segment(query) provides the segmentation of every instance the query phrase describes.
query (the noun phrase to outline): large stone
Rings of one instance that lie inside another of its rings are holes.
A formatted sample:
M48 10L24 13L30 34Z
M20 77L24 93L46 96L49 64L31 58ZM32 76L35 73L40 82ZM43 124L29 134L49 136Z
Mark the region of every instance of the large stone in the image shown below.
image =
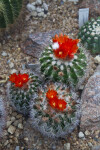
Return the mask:
M41 32L33 34L30 34L29 36L21 46L24 53L32 56L36 58L40 58L42 52L48 45L49 47L50 41L55 34L59 34L60 32L60 30L52 30L54 31L45 32Z
M88 81L87 85L86 85L84 90L82 94L82 98L81 99L83 103L82 106L82 113L81 124L81 128L86 128L94 130L96 129L100 129L100 65L99 65L96 71L93 76L92 75Z

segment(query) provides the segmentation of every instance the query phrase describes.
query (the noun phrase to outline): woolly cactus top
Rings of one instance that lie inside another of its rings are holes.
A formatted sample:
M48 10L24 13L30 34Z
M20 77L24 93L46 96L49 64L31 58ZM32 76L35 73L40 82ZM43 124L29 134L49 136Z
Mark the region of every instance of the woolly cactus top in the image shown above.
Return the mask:
M61 81L65 83L71 82L69 83L76 85L78 81L79 77L83 76L84 74L84 69L86 66L86 58L82 50L82 49L79 48L78 45L79 40L78 39L74 40L69 38L68 36L64 35L61 34L61 35L58 36L58 35L55 36L52 41L53 41L51 45L47 48L46 49L42 54L40 60L41 66L41 70L45 77L47 78L51 78L56 81Z
M86 23L80 30L79 34L79 38L80 38L82 43L86 45L85 46L89 49L92 50L93 53L100 53L100 17L98 17L97 20L93 19L91 19L91 21Z
M69 133L78 125L79 121L80 112L79 105L72 97L70 94L69 89L69 88L62 84L56 83L48 83L50 84L46 84L45 87L41 87L37 94L32 103L31 110L31 117L33 125L36 128L43 134L49 137L55 138L57 137L61 137ZM77 110L78 108L78 112Z

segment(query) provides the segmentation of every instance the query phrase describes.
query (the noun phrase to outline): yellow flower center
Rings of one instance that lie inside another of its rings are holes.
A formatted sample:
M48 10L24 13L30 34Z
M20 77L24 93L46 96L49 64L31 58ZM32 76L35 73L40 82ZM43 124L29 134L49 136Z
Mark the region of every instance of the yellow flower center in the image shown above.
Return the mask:
M62 104L59 104L59 107L62 108Z
M62 55L62 52L60 50L59 55Z
M53 96L52 94L51 98L55 97Z
M56 105L54 101L53 106L55 106Z

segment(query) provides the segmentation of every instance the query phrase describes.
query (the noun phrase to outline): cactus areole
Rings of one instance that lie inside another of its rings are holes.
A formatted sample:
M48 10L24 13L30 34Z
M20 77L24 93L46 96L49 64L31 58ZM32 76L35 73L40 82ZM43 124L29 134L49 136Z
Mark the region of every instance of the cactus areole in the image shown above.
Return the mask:
M54 80L55 81L61 81L64 83L70 83L74 85L76 85L80 77L82 77L84 74L84 70L86 66L86 58L83 52L82 48L80 48L78 47L79 39L71 39L66 35L61 34L58 36L57 34L52 40L52 41L51 45L47 48L45 50L42 54L40 60L41 66L41 70L44 75L46 78L50 78Z

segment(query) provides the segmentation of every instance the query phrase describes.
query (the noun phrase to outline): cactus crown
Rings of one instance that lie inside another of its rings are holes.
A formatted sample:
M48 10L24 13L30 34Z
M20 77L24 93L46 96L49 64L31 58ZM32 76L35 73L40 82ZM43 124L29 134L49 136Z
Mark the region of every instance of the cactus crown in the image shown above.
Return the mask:
M81 28L79 33L78 36L81 40L81 42L85 45L87 49L92 50L90 51L94 54L95 53L100 53L100 17L99 17L95 20L96 19L91 19L91 21L86 23L83 27L82 25L82 28Z
M18 16L22 6L22 0L0 0L0 28L4 28L7 27L8 24L12 24L14 21Z
M24 114L25 115L26 115L29 113L30 107L29 109L29 104L33 94L37 91L37 86L39 85L40 81L39 82L38 77L33 74L29 73L31 74L26 74L27 73L23 74L12 74L9 79L12 82L9 87L9 96L12 102L12 104L17 110L18 111Z
M41 87L36 97L32 103L31 110L31 117L33 125L36 128L43 134L49 137L55 138L62 137L67 134L71 132L77 125L79 121L79 119L80 113L75 110L79 107L76 101L74 101L70 94L69 89L68 87L62 84L56 83L48 83L50 84L46 84L45 87Z
M86 58L83 52L82 48L78 48L77 43L78 45L79 40L78 39L74 40L69 38L68 36L64 35L63 37L62 33L60 36L56 35L54 39L53 37L53 43L47 48L46 49L42 54L40 59L41 69L41 70L43 74L46 78L50 78L54 80L55 81L60 81L64 83L69 83L75 85L76 85L80 77L82 77L84 74L84 70L86 66Z

